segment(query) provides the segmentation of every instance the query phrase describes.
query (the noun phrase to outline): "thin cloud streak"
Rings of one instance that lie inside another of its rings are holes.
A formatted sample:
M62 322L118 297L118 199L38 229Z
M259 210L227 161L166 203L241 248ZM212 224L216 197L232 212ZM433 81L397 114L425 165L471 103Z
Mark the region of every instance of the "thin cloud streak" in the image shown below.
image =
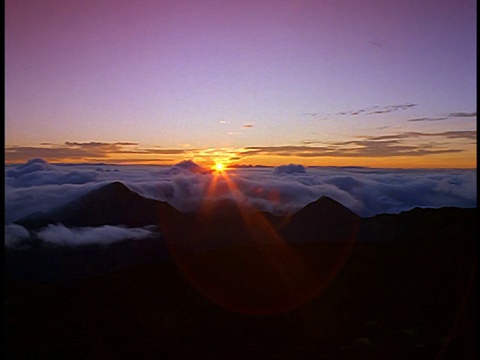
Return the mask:
M343 110L335 113L331 113L327 114L327 113L322 114L319 112L303 112L302 114L303 116L316 117L320 115L325 116L330 116L335 115L346 116L369 115L376 115L389 113L399 111L406 110L413 107L419 105L415 103L405 103L403 104L399 104L383 106L376 105L358 109L354 110Z
M445 148L439 144L432 142L425 144L417 144L407 140L418 139L424 137L428 138L449 139L466 139L471 140L476 139L477 131L447 131L437 133L410 132L406 132L395 134L375 136L364 136L359 140L331 143L327 143L323 146L269 146L247 147L240 153L243 156L265 155L309 157L325 156L336 157L364 157L377 158L401 156L409 156L414 157L430 155L464 152L462 148ZM306 140L301 143L308 145L313 144L318 142Z
M366 139L373 140L401 139L407 139L411 138L412 139L422 137L439 137L439 138L443 137L449 139L476 139L477 135L477 131L465 130L467 131L448 131L435 133L413 132L405 132L397 134L387 135L373 136L365 137Z
M477 116L477 112L454 112L449 114L449 117L475 117Z
M449 117L430 118L429 118L426 117L422 118L416 118L407 120L407 121L412 122L432 121L441 121L449 119Z
M447 139L477 139L477 131L465 130L467 131L447 131L435 133L411 132L407 132L395 135L390 135L391 138L404 138L402 139L425 137L436 137L440 138L443 137ZM387 138L389 135L383 136L374 136L368 138L374 140L379 140Z
M449 113L447 116L441 117L429 117L417 118L406 120L410 122L433 121L441 121L453 118L461 118L476 117L478 113L474 112L451 112L453 113Z
M359 157L384 157L407 156L420 156L461 152L464 150L458 149L426 149L422 146L396 145L398 141L385 141L381 142L373 141L354 141L342 144L352 146L341 149L333 149L329 147L307 146L248 147L246 151L242 152L242 157L262 155L271 155L287 157L303 157L307 158L327 156L330 157L348 157L352 158Z
M90 162L99 162L114 159L115 162L134 162L133 156L138 155L183 155L192 149L172 149L146 148L140 147L138 143L132 142L115 142L111 143L97 142L70 142L68 141L61 145L57 145L51 144L47 146L5 146L5 156L7 162L20 162L36 157L48 159L50 161L61 161L67 158L69 161L76 160ZM150 160L143 158L136 158L142 161ZM166 161L165 159L161 159L156 158L157 161ZM133 155L127 159L124 155Z
M417 157L421 156L465 152L464 143L443 144L440 140L470 140L472 144L476 142L477 132L473 130L459 130L431 133L414 131L372 136L358 136L352 140L341 142L325 142L314 140L303 140L301 145L263 146L249 146L241 148L201 149L196 148L188 149L142 147L133 142L116 142L112 143L92 142L84 143L70 142L60 145L29 147L5 146L6 163L16 163L39 157L55 162L70 162L74 161L90 163L100 163L105 162L121 164L145 164L152 163L165 164L177 162L185 158L202 159L206 162L212 162L216 159L221 158L225 160L234 161L257 155L270 155L284 157L295 156L312 158L326 156L332 157L355 158L361 157L372 158L403 156ZM421 138L436 140L419 144ZM248 124L243 127L254 127Z
M361 115L373 115L384 114L394 112L401 110L405 110L416 106L419 104L410 103L402 104L383 106L384 107L378 106L373 106L355 110L341 111L334 114L343 116L347 115L352 116Z

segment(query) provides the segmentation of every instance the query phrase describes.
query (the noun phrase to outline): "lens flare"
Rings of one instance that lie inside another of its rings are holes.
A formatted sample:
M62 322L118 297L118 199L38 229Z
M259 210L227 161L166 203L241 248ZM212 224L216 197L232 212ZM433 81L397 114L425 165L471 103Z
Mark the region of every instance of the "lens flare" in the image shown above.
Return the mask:
M214 166L214 170L218 172L221 172L225 170L225 165L221 162L216 162Z
M239 313L260 315L277 314L291 310L304 304L322 292L335 278L346 262L353 248L359 225L357 217L345 216L337 212L312 211L298 221L293 215L288 224L283 225L267 214L261 213L248 204L244 195L236 185L234 176L226 171L217 171L211 180L200 208L193 214L171 216L159 214L170 255L186 279L204 296L220 306ZM231 196L220 201L211 201L212 195L220 191ZM309 239L308 243L302 243L303 239Z

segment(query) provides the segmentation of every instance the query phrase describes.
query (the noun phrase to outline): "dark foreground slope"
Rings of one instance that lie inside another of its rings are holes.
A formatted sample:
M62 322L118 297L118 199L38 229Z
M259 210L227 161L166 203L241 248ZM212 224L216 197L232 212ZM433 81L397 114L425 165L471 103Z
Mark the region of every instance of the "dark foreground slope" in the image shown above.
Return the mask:
M185 229L170 230L169 236L184 236L194 242L193 234L205 236L200 227L190 230L194 225L209 222L211 228L219 227L222 234L240 231L242 224L255 225L249 239L266 238L271 241L257 245L220 247L188 253L170 244L171 257L140 264L98 276L61 283L24 281L7 273L5 280L6 359L48 359L57 358L80 359L204 359L476 359L476 278L476 209L416 209L396 215L383 215L361 220L328 198L311 205L291 219L277 219L254 215L240 221L232 208L218 220L191 215L181 219ZM283 293L273 272L262 272L262 266L274 255L291 262L291 274L301 275L304 268L292 259L300 259L313 275L312 282L305 281L298 286L289 282L288 273L280 263L271 263L286 280L287 294L307 295L309 300L287 310L268 314L248 314L245 308L233 312L232 307L247 303L255 310L265 310L265 302L251 303L251 296ZM355 232L354 242L349 241L349 231L345 232L339 259L344 259L332 277L322 278L322 274L331 270L328 259L334 248L335 241L316 241L324 229L338 229L342 226ZM290 241L287 248L278 246L272 228ZM247 283L248 278L254 283L271 279L273 286L260 289ZM327 279L318 292L308 293L309 285L318 286L318 279ZM294 241L298 234L309 241ZM232 303L232 294L241 299ZM336 215L326 221L327 213Z

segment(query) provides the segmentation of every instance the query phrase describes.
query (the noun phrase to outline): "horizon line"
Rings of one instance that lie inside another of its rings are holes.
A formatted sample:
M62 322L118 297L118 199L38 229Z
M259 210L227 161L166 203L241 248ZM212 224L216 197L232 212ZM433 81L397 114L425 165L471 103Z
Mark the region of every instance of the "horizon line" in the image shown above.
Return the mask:
M424 166L379 166L357 165L306 165L299 163L288 162L276 165L256 164L234 164L230 165L226 164L225 170L269 168L273 169L281 166L296 165L300 165L306 168L322 168L365 169L394 169L417 170L476 170L477 166L472 167L456 166L446 167ZM45 160L44 158L32 158L22 162L13 162L5 161L4 166L16 166L25 164L29 161L36 159L40 159L45 161L50 164L58 166L140 166L173 167L181 162L166 164L143 162L125 162L121 163L115 162L68 162L62 161L58 162ZM185 159L185 161L194 161L190 159Z

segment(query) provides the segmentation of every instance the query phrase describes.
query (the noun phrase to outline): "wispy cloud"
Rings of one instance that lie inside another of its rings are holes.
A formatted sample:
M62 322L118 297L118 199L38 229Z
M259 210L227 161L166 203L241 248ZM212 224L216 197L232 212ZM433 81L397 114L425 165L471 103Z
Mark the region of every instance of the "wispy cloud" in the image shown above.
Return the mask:
M70 142L66 141L65 145L69 147L81 149L93 149L95 156L107 156L113 154L169 154L171 155L182 154L186 151L183 149L170 149L148 148L141 148L138 143L132 142L116 142L112 143L90 142L86 143Z
M12 162L25 161L32 158L39 157L54 161L66 159L82 159L94 157L93 153L79 148L73 148L57 146L46 147L42 146L35 147L35 146L7 146L5 148L5 158L7 162Z
M465 139L476 140L477 138L477 131L448 131L444 132L427 134L423 133L417 133L422 135L420 136L442 136L451 139Z
M476 139L476 131L448 131L436 133L408 132L387 135L373 136L364 136L350 141L325 143L321 146L309 146L313 143L320 144L316 141L304 140L302 146L268 146L246 147L242 153L243 156L266 155L306 157L318 157L322 156L339 157L382 157L405 156L420 156L450 153L456 153L464 151L461 147L456 148L452 147L446 148L435 142L431 142L420 144L409 140L425 137L429 138L450 139Z
M478 116L476 112L451 112L453 113L449 113L447 116L439 117L426 117L410 119L407 121L411 122L432 121L441 121L453 118L459 118L474 117Z
M32 158L43 158L52 161L64 161L66 158L69 161L99 162L109 160L114 158L116 162L128 161L132 162L133 160L144 161L146 160L140 156L148 155L182 155L186 153L187 149L170 149L147 147L141 147L137 142L114 142L110 143L104 142L75 142L67 141L63 144L45 144L38 146L17 146L13 145L5 147L5 156L7 162L14 162L25 161ZM166 161L166 159L156 158L156 161ZM129 154L128 158L124 157ZM135 159L135 155L139 156Z
M369 44L370 44L382 50L383 50L383 46L380 42L371 40L370 42L369 40Z
M421 118L417 118L407 120L410 122L414 122L431 121L441 121L449 119L448 117L442 117L434 118L425 117Z
M423 137L443 137L449 139L477 139L477 131L469 131L471 130L466 131L462 130L463 131L447 131L434 133L414 132L405 132L396 134L375 136L369 136L365 138L372 140L377 140L400 139L416 138Z
M354 117L355 116L362 115L366 116L373 115L378 115L401 111L409 109L418 105L419 104L413 103L404 103L406 104L401 104L382 106L377 105L353 110L345 110L341 111L331 114L323 114L323 116L329 117L333 115L346 116ZM477 117L477 112L473 112L453 112L446 114L448 115L433 117L423 117L408 119L407 121L411 122L434 121L440 121L447 120L453 118L460 118ZM312 117L318 117L320 113L318 112L305 112L301 115Z
M155 236L155 232L148 228L128 228L120 226L112 226L108 225L97 227L68 228L61 224L56 225L50 225L37 233L38 238L43 241L57 245L70 246L79 246L93 244L109 245L110 244L116 242L128 240L137 240Z
M449 114L449 117L475 117L477 116L477 112L454 112Z
M123 146L135 146L139 144L135 142L116 142L112 143L98 142L73 142L67 141L66 140L65 145L70 147L89 148L115 148Z
M358 109L352 110L344 110L334 113L325 113L321 114L320 112L303 112L301 115L311 117L317 117L321 116L327 118L337 115L342 116L347 116L370 115L376 115L389 113L408 109L419 105L415 103L404 103L402 104L398 104L382 106L376 105Z
M247 147L241 156L267 155L271 155L289 157L304 157L306 158L326 156L331 157L383 157L406 156L421 156L439 154L462 152L462 149L439 149L432 145L429 149L424 146L410 145L403 145L398 140L384 141L380 141L358 140L335 144L330 146L278 146L256 147Z
M401 104L383 106L373 106L359 109L355 110L341 111L334 114L336 115L346 116L367 115L374 115L390 113L395 111L404 110L417 106L419 104L409 103Z

